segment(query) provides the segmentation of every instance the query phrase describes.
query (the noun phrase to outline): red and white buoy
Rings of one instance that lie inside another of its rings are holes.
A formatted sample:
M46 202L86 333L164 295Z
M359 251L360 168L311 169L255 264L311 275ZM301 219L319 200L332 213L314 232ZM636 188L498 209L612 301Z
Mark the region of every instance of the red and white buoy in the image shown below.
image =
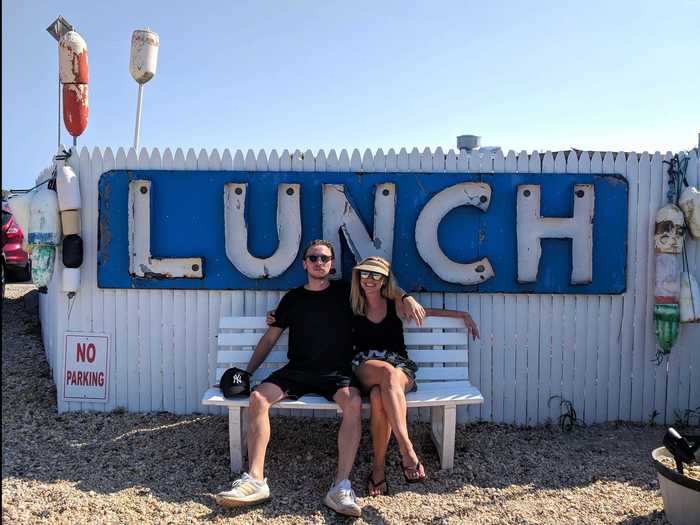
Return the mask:
M59 74L62 85L63 109L63 118L65 127L74 139L81 135L87 127L89 114L88 91L89 76L87 47L85 41L80 34L75 31L67 31L59 41Z

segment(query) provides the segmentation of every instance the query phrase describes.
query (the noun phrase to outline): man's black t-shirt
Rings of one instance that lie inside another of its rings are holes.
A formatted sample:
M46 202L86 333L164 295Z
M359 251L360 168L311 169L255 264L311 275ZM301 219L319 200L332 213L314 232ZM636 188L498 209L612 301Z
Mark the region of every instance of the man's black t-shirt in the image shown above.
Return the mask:
M290 290L281 300L275 312L275 322L272 326L289 329L288 357L289 361L288 368L309 371L334 371L348 369L352 356L352 346L351 333L353 316L350 304L350 285L343 281L331 281L329 286L321 291L311 291L301 287Z

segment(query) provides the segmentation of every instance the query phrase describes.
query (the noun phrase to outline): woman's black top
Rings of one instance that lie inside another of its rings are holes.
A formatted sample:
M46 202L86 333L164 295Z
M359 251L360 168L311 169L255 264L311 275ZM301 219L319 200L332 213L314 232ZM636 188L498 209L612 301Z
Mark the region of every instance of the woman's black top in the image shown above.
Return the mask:
M404 342L403 325L395 310L395 306L393 301L387 301L387 313L383 320L378 323L374 323L364 316L353 316L353 344L355 348L355 352L367 353L372 350L393 352L404 358L408 358L406 347Z

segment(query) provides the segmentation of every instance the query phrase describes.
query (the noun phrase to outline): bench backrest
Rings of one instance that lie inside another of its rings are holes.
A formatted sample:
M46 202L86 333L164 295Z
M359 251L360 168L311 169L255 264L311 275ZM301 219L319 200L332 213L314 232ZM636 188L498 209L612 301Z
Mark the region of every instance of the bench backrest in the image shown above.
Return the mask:
M468 350L469 338L462 320L442 317L427 317L420 328L412 323L404 323L404 337L409 357L418 364L417 383L468 380ZM264 317L223 317L220 321L218 339L217 365L215 383L218 383L221 376L226 369L232 366L245 368L257 343L267 328ZM286 329L266 360L253 376L253 384L257 383L288 362L287 357L288 332Z

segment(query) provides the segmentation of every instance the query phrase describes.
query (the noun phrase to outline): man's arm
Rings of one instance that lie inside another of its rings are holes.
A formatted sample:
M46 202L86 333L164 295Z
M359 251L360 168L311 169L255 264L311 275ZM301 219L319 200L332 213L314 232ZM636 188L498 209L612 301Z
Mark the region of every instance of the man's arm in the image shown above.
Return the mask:
M417 323L415 324L420 327L423 321L426 316L426 312L422 305L397 285L396 290L396 296L388 298L395 302L396 310L400 318L405 319L412 319Z
M285 329L282 328L270 326L260 339L246 368L246 371L253 374L265 360Z

